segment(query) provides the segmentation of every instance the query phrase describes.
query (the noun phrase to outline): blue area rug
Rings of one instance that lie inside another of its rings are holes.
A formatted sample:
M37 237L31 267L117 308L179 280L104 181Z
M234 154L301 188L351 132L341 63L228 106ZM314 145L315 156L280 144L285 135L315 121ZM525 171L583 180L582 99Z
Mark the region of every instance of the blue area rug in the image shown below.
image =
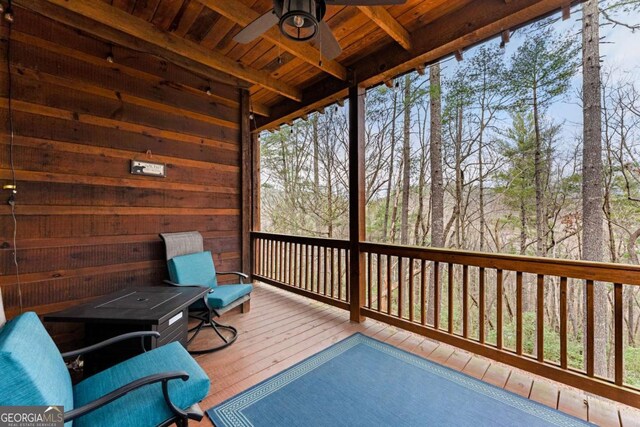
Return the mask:
M474 426L584 426L590 424L476 379L363 335L355 334L207 411L208 415L217 427L254 426L282 427L289 426ZM215 377L211 385L215 387Z

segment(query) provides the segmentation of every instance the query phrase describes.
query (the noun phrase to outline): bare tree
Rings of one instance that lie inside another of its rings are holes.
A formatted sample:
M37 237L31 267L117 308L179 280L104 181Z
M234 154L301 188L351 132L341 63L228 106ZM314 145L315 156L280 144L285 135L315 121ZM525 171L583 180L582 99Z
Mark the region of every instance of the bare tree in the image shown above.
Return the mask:
M599 17L598 0L587 0L582 7L583 110L582 205L583 226L582 251L583 260L601 261L603 254L603 194L601 96ZM595 374L603 377L607 374L606 351L608 337L607 318L607 301L606 288L601 284L595 284L593 304L596 318L594 354L595 362Z

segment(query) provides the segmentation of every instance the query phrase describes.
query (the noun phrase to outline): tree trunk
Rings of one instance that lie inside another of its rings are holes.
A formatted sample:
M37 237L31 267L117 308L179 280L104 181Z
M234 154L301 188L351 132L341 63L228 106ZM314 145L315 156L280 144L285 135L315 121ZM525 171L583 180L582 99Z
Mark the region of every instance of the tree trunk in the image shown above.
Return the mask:
M388 242L388 232L389 218L390 202L393 183L394 173L395 147L396 138L395 137L395 123L397 111L397 95L395 91L393 93L393 109L391 129L391 142L389 158L389 178L387 184L387 189L385 201L385 209L383 227L383 241Z
M444 209L444 196L442 152L441 92L440 64L435 64L430 67L430 146L431 186L431 247L443 247ZM434 304L433 297L435 290L433 276L429 283L427 319L433 321L434 317Z
M546 256L546 236L545 227L546 221L545 196L543 180L544 161L542 151L543 149L542 144L543 144L540 126L540 115L536 89L534 86L533 95L533 108L535 135L534 177L535 185L536 209L536 256Z
M462 143L463 121L463 108L461 105L457 107L457 127L455 143L455 202L453 214L455 218L455 242L456 248L462 248L462 221L461 217L462 207L462 199L463 177L461 161L462 163Z
M603 209L602 165L601 102L601 88L599 38L599 13L597 0L589 0L583 3L582 12L583 17L582 40L583 84L583 154L582 158L583 168L582 196L583 224L583 259L593 261L602 261L603 233ZM608 329L606 288L600 283L596 283L593 303L595 312L595 375L607 376L606 352Z
M485 251L485 234L486 222L484 206L484 170L483 151L484 121L485 112L483 107L481 114L479 142L478 149L478 164L479 186L479 251Z
M411 108L411 79L409 74L406 74L404 84L404 103L403 136L403 172L402 195L401 218L401 237L400 241L402 245L408 244L408 235L409 225L408 221L409 211L410 170L410 142Z
M416 218L414 229L414 245L421 245L424 240L424 234L421 238L421 231L424 227L424 193L426 169L426 146L425 141L421 140L421 147L419 167L419 173L417 195L418 208Z
M319 146L318 123L318 115L316 112L311 118L312 128L313 150L313 171L314 185L313 189L314 193L314 201L320 201L320 191L319 168ZM315 231L318 232L320 231L319 217L316 215L315 226Z

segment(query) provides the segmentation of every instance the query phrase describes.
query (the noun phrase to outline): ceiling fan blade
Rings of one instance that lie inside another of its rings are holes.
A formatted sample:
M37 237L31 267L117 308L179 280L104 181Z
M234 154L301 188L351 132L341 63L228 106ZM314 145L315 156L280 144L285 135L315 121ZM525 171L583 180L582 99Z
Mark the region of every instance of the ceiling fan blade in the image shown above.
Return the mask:
M323 21L319 22L319 34L310 42L313 46L319 49L324 57L331 60L337 57L341 54L342 50L338 42L327 23Z
M276 15L273 9L272 9L256 19L239 32L233 39L236 42L244 44L249 43L257 38L279 22L279 19Z
M326 5L347 6L376 6L397 5L406 3L407 0L325 0Z

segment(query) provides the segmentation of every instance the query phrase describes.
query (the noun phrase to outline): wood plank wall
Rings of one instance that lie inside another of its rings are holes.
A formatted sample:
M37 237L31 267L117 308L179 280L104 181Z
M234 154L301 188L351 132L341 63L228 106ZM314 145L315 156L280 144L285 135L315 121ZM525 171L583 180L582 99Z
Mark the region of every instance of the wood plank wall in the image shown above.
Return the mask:
M240 90L204 79L156 57L118 47L81 34L41 16L17 8L12 34L12 63L15 140L14 158L18 183L17 205L17 249L24 309L45 314L132 285L158 285L167 276L163 246L157 233L199 229L220 270L241 269L241 179ZM13 223L7 203L8 191L0 193L0 285L9 317L18 314L18 290L12 256ZM10 183L8 122L7 27L3 21L1 29L0 64L0 183ZM167 163L166 179L129 175L130 159ZM75 342L81 332L72 326L47 325L60 346ZM105 58L112 52L114 61L111 65ZM209 84L214 96L204 94Z

